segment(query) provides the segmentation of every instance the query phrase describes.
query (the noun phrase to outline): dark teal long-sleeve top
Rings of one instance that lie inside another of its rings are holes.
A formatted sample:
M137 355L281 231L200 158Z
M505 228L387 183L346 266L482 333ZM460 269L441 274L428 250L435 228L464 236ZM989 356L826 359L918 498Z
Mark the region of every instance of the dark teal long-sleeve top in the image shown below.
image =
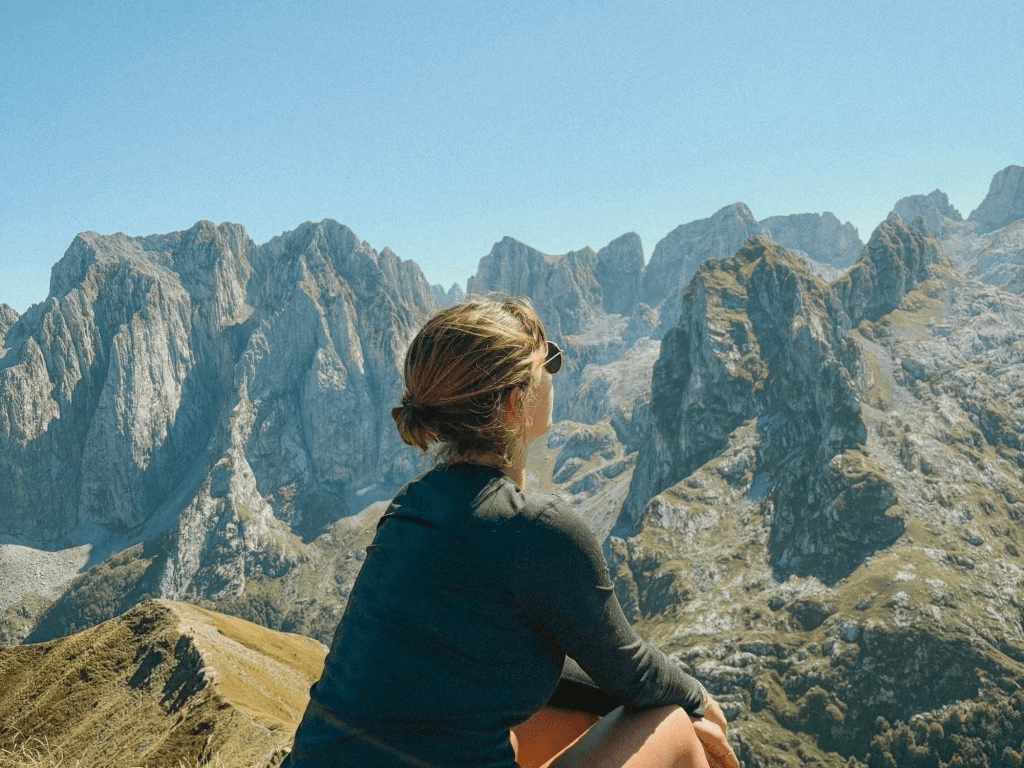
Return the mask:
M508 731L540 709L554 691L566 655L574 659L607 694L624 705L640 708L677 704L692 714L702 714L699 684L632 631L618 603L600 546L582 519L557 497L520 491L510 479L495 469L470 464L436 468L405 486L382 517L335 634L322 677L314 687L286 767L336 766L516 768Z

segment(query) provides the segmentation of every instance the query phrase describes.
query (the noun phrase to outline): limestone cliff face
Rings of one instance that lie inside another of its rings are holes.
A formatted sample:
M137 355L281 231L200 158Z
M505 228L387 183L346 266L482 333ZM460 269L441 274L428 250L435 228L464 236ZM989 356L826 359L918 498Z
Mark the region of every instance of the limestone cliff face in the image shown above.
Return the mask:
M996 174L991 181L989 192L978 208L969 215L969 221L974 222L982 233L996 230L1024 217L1024 167L1011 165Z
M512 295L525 295L531 298L550 335L554 338L576 333L588 327L601 309L603 301L602 290L595 273L598 257L590 248L561 255L547 255L507 236L492 248L491 252L480 261L476 275L468 279L467 293L482 293L493 290L499 290Z
M680 315L680 305L682 292L701 264L707 259L727 257L738 251L749 237L768 234L766 229L759 224L744 203L737 203L720 210L711 217L680 226L671 232L657 244L642 277L641 299L650 307L661 307L660 334L674 326Z
M773 240L788 249L801 251L816 261L837 268L846 268L858 257L863 246L856 229L850 222L842 223L831 211L821 214L809 213L771 217L761 220L760 224L769 232Z
M864 255L852 269L835 284L835 290L854 326L864 319L876 319L896 308L905 294L927 278L931 267L940 265L949 266L949 262L935 238L918 222L906 226L897 214L891 213L872 235Z
M845 311L830 287L770 240L754 238L731 258L709 262L700 268L684 296L681 321L663 340L660 357L654 369L647 441L642 446L617 532L627 534L641 524L647 501L723 452L736 430L753 421L757 438L756 464L765 484L766 503L773 507L771 545L775 567L782 573L811 573L831 582L848 572L864 555L895 537L900 527L885 519L885 511L895 500L883 481L856 490L847 470L866 434L854 385L860 362ZM856 519L843 520L839 507L859 506ZM814 521L827 519L838 524L827 530ZM836 556L821 558L824 549ZM858 495L856 503L843 496Z
M963 267L965 272L988 284L996 286L1017 294L1024 294L1024 220L1019 220L979 239L978 246L964 262Z
M400 390L399 359L421 316L436 305L419 268L386 250L378 254L338 223L307 224L257 248L238 225L200 223L188 231L144 238L82 234L52 272L50 297L18 320L6 335L8 350L0 363L0 489L4 507L0 531L25 541L67 546L88 540L116 548L167 531L172 536L160 585L163 596L238 594L248 576L281 572L290 560L291 533L310 534L353 509L356 493L376 484L382 490L409 476L416 460L384 421Z
M0 349L3 349L5 336L8 330L18 319L18 314L13 308L6 304L0 304Z
M943 234L954 224L962 221L961 213L951 205L947 195L940 190L936 189L928 195L915 195L902 198L896 204L893 210L905 222L911 222L919 216L923 219L925 228L932 234L937 237Z
M595 275L602 289L602 305L605 312L629 316L634 312L640 299L642 273L644 268L644 257L641 239L634 233L628 233L616 239L598 251Z

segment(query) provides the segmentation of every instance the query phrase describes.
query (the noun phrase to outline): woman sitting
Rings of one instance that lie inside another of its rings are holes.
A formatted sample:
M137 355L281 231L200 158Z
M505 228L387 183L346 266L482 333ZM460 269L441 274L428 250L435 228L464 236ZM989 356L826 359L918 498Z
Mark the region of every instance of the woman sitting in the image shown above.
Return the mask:
M435 313L412 341L405 360L402 405L391 410L400 435L406 443L436 453L436 467L403 487L383 515L354 586L285 767L337 766L517 768L517 750L529 764L557 766L739 766L725 738L726 722L721 710L700 684L633 632L619 606L601 548L585 523L558 497L527 491L525 467L528 446L550 427L553 401L552 376L561 368L561 350L546 339L544 328L527 299L470 301ZM619 706L583 733L591 721L564 717L545 706L555 689L568 656ZM568 727L577 729L560 740L549 737Z

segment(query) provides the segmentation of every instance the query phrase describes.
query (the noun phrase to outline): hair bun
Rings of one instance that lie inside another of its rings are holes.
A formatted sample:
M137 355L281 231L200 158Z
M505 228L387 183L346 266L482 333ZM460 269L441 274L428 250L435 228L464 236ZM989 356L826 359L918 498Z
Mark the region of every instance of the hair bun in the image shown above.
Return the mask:
M429 407L414 400L409 394L405 393L402 398L400 406L392 408L391 414L401 438L407 444L425 450L432 438L432 433L427 424L429 417Z

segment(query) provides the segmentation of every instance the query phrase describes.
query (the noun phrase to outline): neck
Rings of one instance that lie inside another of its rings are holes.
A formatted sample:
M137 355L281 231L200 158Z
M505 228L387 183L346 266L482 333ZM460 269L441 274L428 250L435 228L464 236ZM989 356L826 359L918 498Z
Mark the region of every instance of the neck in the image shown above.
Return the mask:
M521 455L514 458L513 463L506 466L500 467L501 471L512 480L520 490L524 490L525 486L525 455Z
M513 481L519 490L525 490L525 468L528 446L519 441L512 449L511 462L506 466L501 467L501 471Z
M476 464L496 468L512 480L521 491L525 486L525 474L526 450L524 448L519 450L513 449L510 463L504 464L501 456L494 453L475 453L463 454L457 458L455 462Z

